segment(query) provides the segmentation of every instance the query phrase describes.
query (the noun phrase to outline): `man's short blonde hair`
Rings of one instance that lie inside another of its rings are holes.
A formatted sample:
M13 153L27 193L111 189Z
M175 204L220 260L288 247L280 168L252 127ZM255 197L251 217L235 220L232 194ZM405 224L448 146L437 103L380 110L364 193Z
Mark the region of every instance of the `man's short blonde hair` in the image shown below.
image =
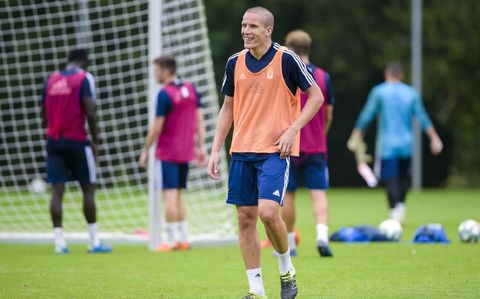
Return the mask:
M299 55L309 55L311 50L312 39L308 33L302 30L298 29L299 30L295 30L288 33L285 40L285 45Z

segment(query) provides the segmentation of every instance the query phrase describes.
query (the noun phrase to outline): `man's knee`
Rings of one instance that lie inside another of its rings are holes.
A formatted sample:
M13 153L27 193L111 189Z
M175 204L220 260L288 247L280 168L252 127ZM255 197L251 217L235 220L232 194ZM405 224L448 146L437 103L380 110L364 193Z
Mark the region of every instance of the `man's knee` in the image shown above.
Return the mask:
M259 209L258 213L260 218L264 224L264 225L268 226L272 225L277 222L280 218L279 213L279 205L272 201L264 205L259 205Z
M240 230L248 229L254 227L252 228L256 228L256 223L258 215L257 210L256 212L256 207L239 207L237 210L237 214L238 222Z

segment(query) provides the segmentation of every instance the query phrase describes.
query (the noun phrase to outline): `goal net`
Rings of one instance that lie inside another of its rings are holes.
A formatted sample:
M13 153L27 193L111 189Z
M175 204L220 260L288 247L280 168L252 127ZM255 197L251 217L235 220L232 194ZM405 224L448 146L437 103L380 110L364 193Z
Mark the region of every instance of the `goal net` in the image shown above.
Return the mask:
M150 61L158 54L176 55L179 76L194 82L202 96L207 134L207 151L211 148L218 109L217 97L203 5L200 0L131 0L91 1L87 0L53 1L1 1L0 6L1 41L0 46L0 107L1 111L0 132L0 239L4 241L45 240L52 238L49 210L49 187L44 193L38 184L32 184L36 178L46 179L44 133L39 106L43 84L48 75L64 65L68 52L75 47L88 48L90 61L89 71L95 76L101 146L98 167L98 181L96 197L99 222L103 238L130 241L147 241L149 225L158 230L161 224L161 218L152 219L161 215L161 200L148 182L154 180L149 173L139 169L138 160L155 103L152 94L155 87L151 77ZM232 212L224 203L226 181L210 181L205 168L197 168L192 164L187 191L184 195L188 208L189 232L193 242L232 240L235 234ZM63 225L68 240L86 240L86 224L83 216L81 193L76 183L69 183L63 199ZM226 174L226 160L223 153L221 169ZM149 212L149 207L157 209Z

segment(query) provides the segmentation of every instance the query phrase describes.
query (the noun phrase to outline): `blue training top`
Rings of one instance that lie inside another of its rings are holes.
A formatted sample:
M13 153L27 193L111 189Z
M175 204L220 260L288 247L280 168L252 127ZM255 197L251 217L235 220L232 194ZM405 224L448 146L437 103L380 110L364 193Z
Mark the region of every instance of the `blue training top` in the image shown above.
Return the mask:
M425 110L420 97L416 90L407 84L400 82L384 82L374 87L370 92L366 103L356 123L355 128L365 131L369 125L378 114L379 122L377 136L377 156L379 153L382 159L403 158L407 158L411 157L413 144L413 136L412 121L414 117L419 121L423 130L425 131L432 127L432 123Z

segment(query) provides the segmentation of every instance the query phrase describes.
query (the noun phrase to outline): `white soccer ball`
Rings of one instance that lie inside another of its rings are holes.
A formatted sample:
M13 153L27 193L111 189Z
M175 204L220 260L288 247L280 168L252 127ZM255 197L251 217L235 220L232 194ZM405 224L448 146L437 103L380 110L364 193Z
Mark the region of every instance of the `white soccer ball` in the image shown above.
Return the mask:
M382 234L384 234L389 241L399 241L403 232L403 229L401 225L397 220L392 219L388 219L383 221L379 224L379 229Z
M474 220L470 219L465 221L464 221L459 225L458 230L458 235L461 242L466 242L464 243L473 242L477 242L480 238L480 223Z
M29 187L31 192L35 194L43 194L46 192L47 186L46 182L41 178L36 178L32 180Z

